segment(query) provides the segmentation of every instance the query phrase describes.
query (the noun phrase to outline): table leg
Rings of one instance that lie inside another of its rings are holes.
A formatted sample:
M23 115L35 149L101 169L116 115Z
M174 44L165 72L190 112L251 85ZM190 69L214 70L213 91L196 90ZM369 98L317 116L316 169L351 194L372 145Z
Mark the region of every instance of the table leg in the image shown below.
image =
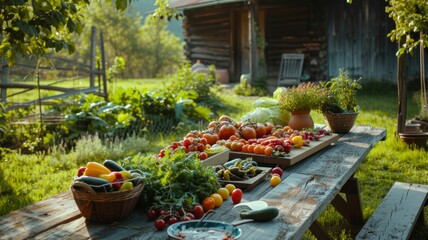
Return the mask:
M312 223L312 224L309 229L314 236L318 239L328 240L332 239L327 232L320 223L316 220Z
M332 204L335 209L351 224L351 233L357 233L363 224L363 213L362 209L360 193L358 184L358 180L352 176L345 184L340 191L341 193L345 193L346 200L339 194L333 199Z

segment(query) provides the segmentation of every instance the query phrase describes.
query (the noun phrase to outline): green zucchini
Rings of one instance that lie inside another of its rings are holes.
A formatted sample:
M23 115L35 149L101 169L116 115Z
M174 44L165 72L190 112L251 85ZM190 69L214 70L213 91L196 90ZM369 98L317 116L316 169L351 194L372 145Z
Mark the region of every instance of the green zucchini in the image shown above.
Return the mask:
M96 177L86 176L82 176L75 179L75 181L77 181L85 183L91 187L96 192L107 192L111 191L112 187L111 183L108 181L104 179Z
M278 208L274 207L267 207L262 209L256 210L244 210L240 212L240 217L243 219L252 219L255 221L263 222L264 221L269 221L273 219L278 216L279 212Z
M114 171L120 172L121 171L126 171L125 169L114 161L112 160L108 160L108 159L104 161L103 165L109 169L109 170Z
M242 161L242 160L241 158L238 158L231 160L223 164L223 166L228 168L233 166L236 162Z

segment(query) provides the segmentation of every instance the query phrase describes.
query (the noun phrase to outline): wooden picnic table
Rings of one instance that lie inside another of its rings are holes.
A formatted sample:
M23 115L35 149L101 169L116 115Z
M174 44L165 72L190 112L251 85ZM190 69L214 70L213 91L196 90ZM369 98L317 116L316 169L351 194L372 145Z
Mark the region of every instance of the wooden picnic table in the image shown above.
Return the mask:
M318 217L330 203L338 210L346 220L358 230L363 224L363 217L358 182L354 175L360 165L375 144L386 137L386 130L367 126L355 126L349 133L342 135L336 143L318 152L297 164L285 169L282 182L275 188L271 187L268 180L262 182L250 191L244 191L243 201L264 200L271 206L277 206L280 211L279 216L272 221L247 223L239 226L243 231L241 239L300 239L308 229L316 236L320 238L327 238L326 232L317 221ZM122 221L109 224L100 224L87 221L81 216L70 191L68 191L45 200L12 212L0 218L0 239L113 239L168 239L167 232L155 230L153 221L148 221L143 210L142 206L137 207L130 217ZM233 202L229 198L212 214L208 215L207 220L217 220L229 223L240 220L239 214L245 207L233 208Z

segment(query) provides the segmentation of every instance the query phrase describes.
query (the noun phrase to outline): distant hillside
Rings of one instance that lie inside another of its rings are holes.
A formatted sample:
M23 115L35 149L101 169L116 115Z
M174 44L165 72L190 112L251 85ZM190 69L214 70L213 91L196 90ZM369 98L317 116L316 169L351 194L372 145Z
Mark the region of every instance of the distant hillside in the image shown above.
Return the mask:
M132 1L131 6L132 9L134 9L140 13L144 18L149 14L153 12L156 7L155 4L155 0L139 0L135 1ZM183 38L182 28L182 24L181 20L171 19L171 20L168 26L169 31L170 31L181 39Z

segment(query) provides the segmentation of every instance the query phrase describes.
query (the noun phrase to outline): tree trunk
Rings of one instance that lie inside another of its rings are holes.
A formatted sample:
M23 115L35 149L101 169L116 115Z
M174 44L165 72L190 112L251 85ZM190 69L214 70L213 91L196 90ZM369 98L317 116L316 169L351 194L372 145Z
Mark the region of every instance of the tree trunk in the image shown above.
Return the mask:
M397 57L397 76L398 98L398 112L397 131L397 135L400 133L404 132L404 128L406 119L407 111L407 102L406 85L406 81L404 75L404 68L405 62L404 55L402 55ZM401 41L398 41L398 47L402 46L401 45Z

